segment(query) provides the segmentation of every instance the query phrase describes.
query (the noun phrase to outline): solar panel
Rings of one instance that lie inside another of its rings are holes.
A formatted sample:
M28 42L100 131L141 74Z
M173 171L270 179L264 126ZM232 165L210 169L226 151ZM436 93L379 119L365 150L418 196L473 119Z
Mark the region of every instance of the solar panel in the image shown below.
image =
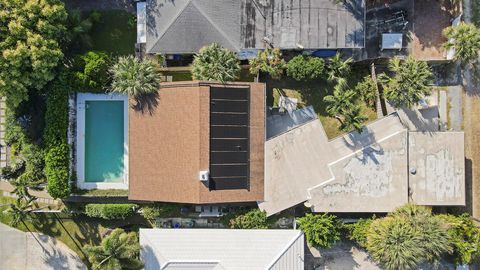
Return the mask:
M249 189L249 103L250 89L246 88L210 87L210 182L210 189L216 190L239 189Z

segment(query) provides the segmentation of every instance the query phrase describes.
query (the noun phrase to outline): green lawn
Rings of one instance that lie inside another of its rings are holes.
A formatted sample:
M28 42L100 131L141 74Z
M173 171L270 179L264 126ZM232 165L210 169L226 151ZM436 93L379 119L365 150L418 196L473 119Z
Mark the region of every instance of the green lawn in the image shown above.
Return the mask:
M87 244L98 245L106 232L111 228L115 228L129 224L133 225L133 229L143 226L147 226L148 223L141 217L135 216L127 220L112 220L112 221L90 218L83 216L71 216L61 213L56 214L50 213L34 213L32 216L32 221L28 221L15 227L20 230L25 231L39 232L51 236L64 243L79 255L82 260L86 262L86 257L81 248ZM1 206L0 209L0 222L8 225L11 220L11 216L3 212L8 206ZM0 206L14 201L12 198L0 196Z
M471 0L472 10L472 22L478 27L480 27L480 2L477 0L473 0L472 2Z
M101 15L100 22L94 24L90 34L92 41L92 46L87 48L82 48L82 52L85 52L89 50L102 51L116 55L125 55L134 54L135 50L136 36L136 18L133 14L120 10L109 10L105 11L98 11Z
M297 98L299 101L299 107L308 106L312 106L317 114L329 139L332 139L346 133L340 130L340 122L336 119L328 115L326 111L326 104L323 100L324 96L332 92L333 86L328 82L321 80L310 82L299 82L289 78L283 78L279 80L266 79L267 89L267 105L272 106L277 106L280 95ZM368 73L368 69L363 69L361 67L352 70L352 74L348 79L348 83L352 88ZM362 101L359 102L362 109L362 113L368 118L367 123L377 119L377 115L374 108L370 108Z

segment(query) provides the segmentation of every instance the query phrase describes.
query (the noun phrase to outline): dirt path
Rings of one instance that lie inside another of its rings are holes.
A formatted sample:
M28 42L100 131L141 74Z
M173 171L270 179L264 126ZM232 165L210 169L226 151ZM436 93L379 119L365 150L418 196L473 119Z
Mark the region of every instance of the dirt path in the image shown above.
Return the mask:
M475 75L475 66L478 67L478 62L474 65L466 65L462 69L462 75L465 92L464 93L464 121L465 141L466 173L467 206L475 219L480 220L480 163L480 121L478 121L478 117L480 114L480 89L478 86L478 76ZM464 0L464 19L467 23L471 21L471 0Z

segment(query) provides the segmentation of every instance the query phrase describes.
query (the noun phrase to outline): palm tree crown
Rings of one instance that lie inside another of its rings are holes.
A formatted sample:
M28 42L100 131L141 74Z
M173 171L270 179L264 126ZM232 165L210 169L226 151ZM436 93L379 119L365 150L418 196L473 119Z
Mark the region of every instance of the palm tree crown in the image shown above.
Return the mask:
M459 60L464 61L472 61L477 59L479 55L480 47L480 29L474 25L462 22L457 26L451 26L444 29L443 34L449 40L443 45L447 49L455 48L455 53L454 57Z
M431 81L432 73L430 68L425 61L419 61L410 56L404 61L402 61L396 57L389 60L389 69L395 75L391 78L385 74L380 74L379 79L385 91L384 92L386 99L390 101L396 108L404 106L410 108L417 104L420 100L431 93L431 89L429 85Z
M89 261L92 263L92 268L96 270L102 269L107 270L127 270L142 269L143 265L138 258L140 247L137 236L135 232L126 233L121 229L114 229L110 235L103 239L100 246L92 246L88 245L84 248L88 256Z
M219 82L234 81L239 76L240 70L239 60L233 52L220 46L220 45L214 43L200 49L199 53L194 58L192 70L192 76L194 80L221 81Z
M161 79L158 67L152 60L144 60L142 61L132 56L127 56L125 57L119 57L118 62L111 67L110 72L112 75L112 82L111 87L113 92L121 93L136 97L158 91L160 85Z

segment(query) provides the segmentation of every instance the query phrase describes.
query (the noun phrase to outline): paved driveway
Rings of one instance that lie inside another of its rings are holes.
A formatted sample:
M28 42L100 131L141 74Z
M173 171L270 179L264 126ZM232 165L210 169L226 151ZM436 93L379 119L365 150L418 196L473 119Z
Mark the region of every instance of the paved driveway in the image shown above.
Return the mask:
M58 269L87 269L76 253L75 253L64 244L51 237L37 233L26 233L0 223L0 269L8 269L12 270L23 269L29 270Z

